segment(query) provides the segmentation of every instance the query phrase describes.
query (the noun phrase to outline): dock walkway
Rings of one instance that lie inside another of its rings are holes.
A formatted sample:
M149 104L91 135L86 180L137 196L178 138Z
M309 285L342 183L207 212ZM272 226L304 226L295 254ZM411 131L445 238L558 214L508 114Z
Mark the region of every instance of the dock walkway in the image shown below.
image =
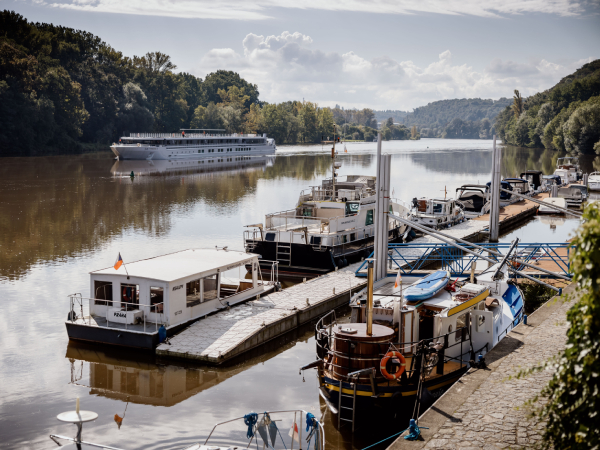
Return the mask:
M552 375L550 371L537 372L522 378L509 378L521 370L538 364L558 354L565 347L567 329L566 312L573 304L554 297L528 317L528 325L521 323L486 356L487 369L471 369L457 382L428 410L420 417L419 425L430 429L422 429L423 440L409 442L400 436L387 450L424 449L481 449L492 450L510 448L530 448L540 441L545 423L529 416L530 411L524 404L535 397L548 382ZM574 283L565 288L565 293L572 293L576 287Z
M360 264L356 263L339 270L246 303L222 310L195 323L157 347L156 354L162 356L195 360L219 364L282 335L305 323L317 318L333 309L349 302L350 296L366 285L366 279L356 278L354 273Z

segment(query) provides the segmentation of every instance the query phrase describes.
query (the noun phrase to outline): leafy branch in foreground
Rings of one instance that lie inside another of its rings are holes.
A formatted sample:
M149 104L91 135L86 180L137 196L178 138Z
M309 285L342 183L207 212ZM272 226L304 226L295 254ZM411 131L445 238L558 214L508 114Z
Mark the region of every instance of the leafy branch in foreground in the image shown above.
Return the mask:
M584 221L579 228L573 244L577 249L571 259L574 280L577 284L578 299L568 312L567 317L570 327L567 334L567 344L565 350L558 357L547 363L545 367L554 371L554 376L539 395L548 401L536 412L542 420L548 420L543 437L543 447L561 449L598 449L600 445L600 435L597 428L600 421L600 222L600 204L594 203L587 206L584 213Z

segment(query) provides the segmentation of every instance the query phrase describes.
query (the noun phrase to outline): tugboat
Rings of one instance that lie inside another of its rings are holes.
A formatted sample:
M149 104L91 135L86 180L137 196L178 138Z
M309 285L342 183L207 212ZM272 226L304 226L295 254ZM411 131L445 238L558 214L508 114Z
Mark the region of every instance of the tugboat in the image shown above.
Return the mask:
M494 347L520 321L523 314L523 294L516 285L509 283L506 259L477 275L477 281L451 281L449 272L440 270L406 288L396 278L396 284L387 277L372 285L373 262L369 260L369 282L367 288L353 297L350 303L352 310L350 323L339 323L333 312L323 317L316 325L317 360L300 369L317 368L321 395L332 412L338 415L338 420L354 422L357 409L365 409L372 413L374 406L392 413L408 408L417 398L423 399L423 392L429 392L432 397L439 396L472 366L481 364L484 355Z

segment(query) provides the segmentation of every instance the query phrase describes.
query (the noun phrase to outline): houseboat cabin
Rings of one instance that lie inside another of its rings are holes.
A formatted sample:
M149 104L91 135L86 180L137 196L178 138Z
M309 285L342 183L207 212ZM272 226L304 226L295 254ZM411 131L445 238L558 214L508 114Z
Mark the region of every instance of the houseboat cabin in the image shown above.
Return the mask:
M112 267L90 272L90 297L84 299L80 294L70 295L70 309L66 326L70 339L140 348L153 348L167 336L171 335L189 323L216 311L256 297L272 290L275 283L266 283L261 280L258 263L258 255L216 248L212 249L190 249L156 257L124 264L116 269ZM246 265L250 266L250 275L246 278Z

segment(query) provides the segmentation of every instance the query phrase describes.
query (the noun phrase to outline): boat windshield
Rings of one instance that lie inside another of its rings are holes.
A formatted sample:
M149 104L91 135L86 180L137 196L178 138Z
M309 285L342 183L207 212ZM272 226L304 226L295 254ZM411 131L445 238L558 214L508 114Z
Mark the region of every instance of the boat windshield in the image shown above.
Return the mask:
M434 203L433 206L433 212L436 213L442 213L443 209L443 204L441 203Z
M346 205L346 216L353 215L357 214L360 204L357 202L347 202Z

